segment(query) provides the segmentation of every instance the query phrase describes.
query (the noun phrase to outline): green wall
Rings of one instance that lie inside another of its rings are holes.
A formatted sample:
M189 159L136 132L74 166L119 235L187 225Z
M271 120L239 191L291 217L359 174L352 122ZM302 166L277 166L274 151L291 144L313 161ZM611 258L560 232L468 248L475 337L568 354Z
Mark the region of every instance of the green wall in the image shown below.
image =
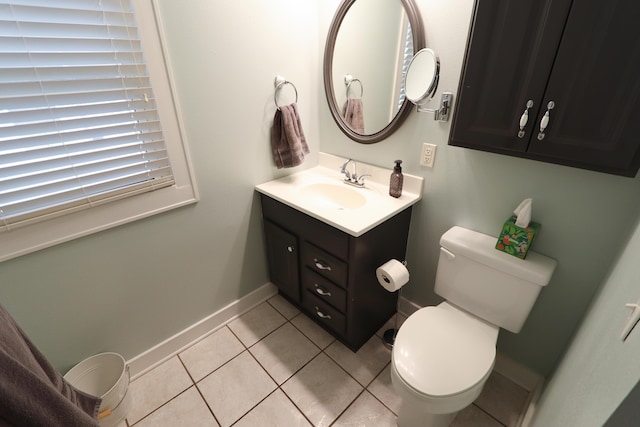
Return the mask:
M252 186L293 171L276 171L270 156L269 129L274 112L272 79L280 73L297 86L303 125L312 154L301 168L315 165L319 150L391 168L395 159L402 158L405 172L425 177L424 198L414 209L408 255L411 280L403 295L421 305L440 301L432 292L439 237L452 224L495 235L516 205L526 197L534 198L534 219L544 225L533 249L560 261L551 284L544 289L523 331L517 335L501 331L498 349L544 375L552 373L588 306L627 241L640 214L640 178L626 178L447 146L449 124L436 123L428 113L412 113L401 129L385 142L366 146L354 143L339 132L326 105L321 71L325 36L339 0L306 1L286 0L232 2L159 0L175 88L192 157L201 200L193 205L17 258L0 264L0 300L49 358L63 371L93 353L107 350L121 352L127 359L135 356L267 282L259 203ZM426 26L427 44L440 54L442 76L438 92L457 90L473 1L417 0ZM424 141L438 145L434 169L422 168L417 164Z

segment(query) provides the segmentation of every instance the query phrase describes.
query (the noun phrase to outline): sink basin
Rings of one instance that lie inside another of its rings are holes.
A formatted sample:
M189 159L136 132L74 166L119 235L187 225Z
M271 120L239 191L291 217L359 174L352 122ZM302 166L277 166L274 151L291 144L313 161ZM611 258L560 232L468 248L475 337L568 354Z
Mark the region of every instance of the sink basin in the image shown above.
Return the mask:
M404 173L404 185L401 197L397 198L389 196L389 176L392 170L358 162L358 173L367 175L364 188L355 187L344 183L343 177L339 172L346 159L320 152L319 157L320 165L260 184L255 187L258 192L293 208L355 237L359 237L373 228L416 203L421 199L423 182L423 178Z
M315 203L339 209L356 209L364 206L367 200L361 192L365 190L347 186L347 184L341 183L314 183L303 186L300 190L303 197L308 198Z

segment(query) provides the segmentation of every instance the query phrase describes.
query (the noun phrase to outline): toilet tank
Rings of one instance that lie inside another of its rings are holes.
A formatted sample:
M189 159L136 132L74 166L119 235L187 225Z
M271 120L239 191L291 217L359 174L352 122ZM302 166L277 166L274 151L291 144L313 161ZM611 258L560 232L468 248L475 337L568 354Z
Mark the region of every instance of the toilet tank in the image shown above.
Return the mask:
M454 226L442 235L440 242L441 246L435 284L435 292L451 303L493 324L515 333L520 331L530 312L542 288L548 284L557 264L555 260L529 250L525 261L495 249L497 238L460 227Z

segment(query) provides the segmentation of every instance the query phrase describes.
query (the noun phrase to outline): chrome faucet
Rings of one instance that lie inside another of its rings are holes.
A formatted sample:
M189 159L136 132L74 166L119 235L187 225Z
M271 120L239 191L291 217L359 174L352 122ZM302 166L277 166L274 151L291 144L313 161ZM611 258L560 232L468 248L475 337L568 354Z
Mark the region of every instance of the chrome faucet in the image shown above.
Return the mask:
M348 158L343 164L340 170L340 173L345 175L345 181L350 181L355 180L357 179L356 166L356 162L352 159ZM350 173L347 169L347 167L349 163L353 163L353 174Z
M364 174L360 176L357 175L357 170L356 161L352 159L347 159L343 164L340 170L340 173L345 175L344 183L345 183L359 187L364 187L364 176L372 176L369 174ZM350 162L353 164L353 173L350 173L347 168Z

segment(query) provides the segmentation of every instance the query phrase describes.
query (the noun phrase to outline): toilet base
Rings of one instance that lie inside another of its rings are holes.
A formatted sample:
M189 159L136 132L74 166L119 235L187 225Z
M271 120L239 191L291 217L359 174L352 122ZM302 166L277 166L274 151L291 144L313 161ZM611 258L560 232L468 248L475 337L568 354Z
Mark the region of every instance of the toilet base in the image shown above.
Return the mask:
M407 405L401 404L397 421L397 427L448 427L456 416L458 411L446 414L436 414L427 412L420 408L416 408L415 405Z

